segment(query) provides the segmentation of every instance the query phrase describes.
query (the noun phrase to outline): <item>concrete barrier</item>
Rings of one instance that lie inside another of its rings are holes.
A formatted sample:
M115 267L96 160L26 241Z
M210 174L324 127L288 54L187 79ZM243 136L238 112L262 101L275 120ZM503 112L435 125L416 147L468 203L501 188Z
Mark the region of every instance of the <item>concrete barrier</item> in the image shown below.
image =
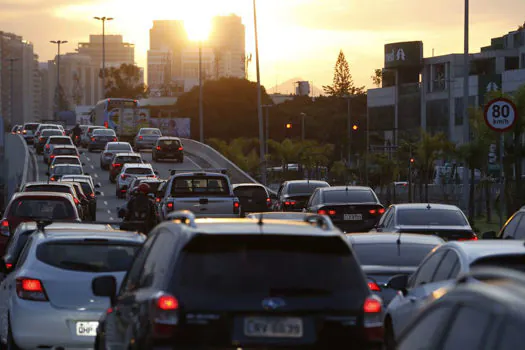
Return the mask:
M227 169L232 182L235 183L258 183L258 182L219 152L210 146L191 139L183 139L182 140L185 152L194 158L198 158L204 162L204 168L209 167L214 168Z
M19 187L29 181L34 180L34 175L30 173L30 162L33 163L31 155L27 145L22 136L18 135L7 134L5 139L6 155L6 165L5 163L7 180L7 199L9 200Z

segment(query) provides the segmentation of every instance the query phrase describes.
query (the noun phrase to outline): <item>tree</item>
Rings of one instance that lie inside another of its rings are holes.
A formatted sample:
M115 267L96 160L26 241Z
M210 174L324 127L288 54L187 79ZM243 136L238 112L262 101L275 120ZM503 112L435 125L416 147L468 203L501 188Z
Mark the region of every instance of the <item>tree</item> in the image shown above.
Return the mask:
M66 111L70 109L70 105L62 85L58 84L58 85L55 90L54 103L56 112L57 111Z
M374 75L371 76L373 83L378 89L380 87L383 79L383 74L382 69L375 69L374 71Z
M335 66L333 80L333 84L328 86L322 86L325 93L331 96L342 97L349 95L353 95L360 94L364 93L365 86L359 87L355 87L353 79L350 73L349 65L342 50L341 49Z
M128 64L123 64L118 68L113 67L105 69L105 95L109 98L134 98L136 99L146 97L148 96L149 92L145 84L141 82L141 74L139 66ZM102 79L102 70L99 75Z

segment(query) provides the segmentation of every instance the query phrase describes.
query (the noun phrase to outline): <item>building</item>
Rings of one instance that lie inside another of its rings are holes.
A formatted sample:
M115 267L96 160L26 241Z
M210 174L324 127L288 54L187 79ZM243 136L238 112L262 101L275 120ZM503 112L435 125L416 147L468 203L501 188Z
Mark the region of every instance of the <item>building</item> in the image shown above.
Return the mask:
M217 16L212 19L211 31L209 41L209 46L214 50L215 58L215 64L214 68L215 78L226 77L230 77L245 78L245 61L246 57L245 46L245 27L240 16L232 15L228 16Z
M123 35L105 35L105 61L107 65L115 64L119 66L122 64L135 64L135 48L134 44L123 42ZM87 42L79 43L77 51L80 55L86 56L91 58L93 65L96 65L102 68L103 45L102 35L90 35L90 40Z
M455 143L463 143L462 131L463 119L462 111L463 101L463 54L453 54L423 58L423 42L405 42L385 45L385 66L383 70L382 88L368 90L367 97L370 132L376 142L370 146L381 149L386 145L395 145L406 135L413 134L422 128L432 133L443 132ZM525 82L525 30L522 29L492 40L490 46L481 48L480 52L470 55L469 93L469 106L483 106L486 92L494 90L501 90L505 93L512 93Z
M52 93L55 89L51 87L49 79L48 62L39 62L38 65L41 83L40 111L40 115L42 120L50 119L53 114Z

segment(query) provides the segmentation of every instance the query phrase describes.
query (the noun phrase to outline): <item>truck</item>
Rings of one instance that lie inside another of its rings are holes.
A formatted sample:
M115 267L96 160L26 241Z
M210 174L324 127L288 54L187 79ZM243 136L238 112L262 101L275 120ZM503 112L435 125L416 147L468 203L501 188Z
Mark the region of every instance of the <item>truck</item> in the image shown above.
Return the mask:
M172 169L172 175L164 187L165 191L158 204L158 211L162 220L169 220L170 213L183 210L190 210L196 217L237 218L241 216L240 201L235 195L229 178L225 169L218 170L214 169L204 169L196 171L194 170L184 171L177 173Z

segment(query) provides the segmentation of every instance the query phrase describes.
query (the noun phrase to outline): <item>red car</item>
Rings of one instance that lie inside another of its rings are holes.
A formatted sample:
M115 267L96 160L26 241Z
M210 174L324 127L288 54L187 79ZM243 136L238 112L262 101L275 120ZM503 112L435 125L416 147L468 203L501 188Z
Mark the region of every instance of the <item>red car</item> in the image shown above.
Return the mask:
M0 222L0 255L3 255L7 243L10 236L22 222L33 221L40 219L67 222L81 222L72 194L49 192L20 192L14 194L8 205Z

